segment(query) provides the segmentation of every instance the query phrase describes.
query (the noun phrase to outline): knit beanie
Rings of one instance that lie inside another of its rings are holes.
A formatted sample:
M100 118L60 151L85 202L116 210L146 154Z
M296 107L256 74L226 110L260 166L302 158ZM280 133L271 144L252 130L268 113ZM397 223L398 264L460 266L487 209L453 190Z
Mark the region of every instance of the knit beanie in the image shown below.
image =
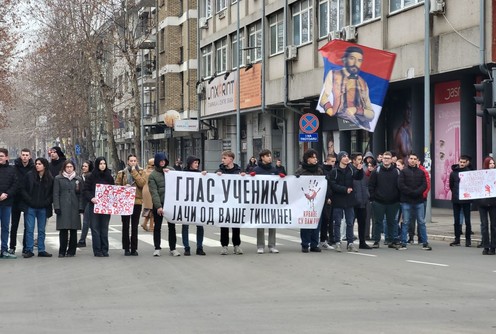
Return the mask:
M350 156L349 155L346 151L340 151L337 156L337 163L340 163L341 159L346 156Z

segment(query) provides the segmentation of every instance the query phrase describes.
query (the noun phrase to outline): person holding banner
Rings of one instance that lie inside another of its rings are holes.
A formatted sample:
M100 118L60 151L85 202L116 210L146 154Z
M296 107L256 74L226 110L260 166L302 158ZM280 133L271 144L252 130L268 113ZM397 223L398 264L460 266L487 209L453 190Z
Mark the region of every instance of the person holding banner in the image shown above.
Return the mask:
M301 165L302 166L295 171L295 175L298 177L308 175L324 175L324 171L318 164L318 152L313 149L308 149L303 155ZM303 253L314 252L321 252L319 245L320 222L316 229L300 229L301 245Z
M487 198L476 200L479 207L479 211L481 223L482 244L483 250L482 255L495 255L496 247L496 197ZM483 164L483 169L495 169L495 160L491 157L485 157Z
M449 178L449 185L452 196L451 202L452 201L454 220L454 228L455 240L449 246L460 246L460 237L462 233L462 227L460 219L460 213L463 212L466 226L465 237L465 247L471 247L471 236L472 232L471 225L471 216L470 212L471 202L466 200L460 199L459 194L459 189L460 181L459 172L471 171L470 164L470 157L466 155L461 155L459 159L459 163L452 166L452 171Z
M281 173L278 173L278 171L272 164L272 154L270 150L264 148L259 154L259 159L258 163L254 168L250 175L254 176L255 174L270 175L279 175L284 178L285 174ZM262 255L265 251L265 229L259 228L257 231L257 253ZM276 246L276 228L269 228L268 243L269 253L279 253L275 246Z
M128 157L127 166L126 168L118 172L116 179L115 184L121 186L127 186L134 187L136 190L135 202L134 203L133 212L131 216L121 216L122 226L122 245L125 256L138 256L137 247L138 249L138 228L140 217L143 200L142 192L146 182L143 169L139 169L138 162L136 155L130 154ZM131 236L130 233L130 222L131 224Z
M183 171L186 172L201 172L199 168L200 159L194 156L188 156L186 160L186 165ZM202 256L206 255L203 249L204 227L197 224L196 245L197 243L196 255L202 255ZM182 238L184 249L184 256L191 256L189 241L189 224L182 224Z
M241 170L240 166L234 163L235 156L232 151L223 151L222 154L222 163L219 165L219 169L215 172L219 175L226 174L238 174L245 175ZM244 253L240 247L241 240L240 237L240 228L232 228L232 240L234 247L234 254L238 255L242 255ZM222 248L221 255L228 255L229 233L229 228L225 227L221 227L221 236L220 240Z
M161 248L161 230L164 213L164 200L166 183L165 185L165 173L175 169L171 167L170 168L168 154L160 152L155 154L154 163L155 168L149 176L148 181L149 190L152 197L154 221L155 223L153 233L154 244L155 250L153 254L154 257L159 257ZM171 223L168 223L168 238L170 251L170 255L176 257L181 255L176 249L176 241L177 243L175 224Z
M95 197L96 185L99 184L105 184L114 185L114 181L110 169L108 169L107 160L103 157L98 157L95 161L95 166L92 172L86 179L84 185L84 192L83 192L85 199L90 202L90 225L92 237L92 244L93 252L95 257L109 257L109 246L108 235L110 216L109 214L96 214L94 211L94 205L98 202L98 198Z

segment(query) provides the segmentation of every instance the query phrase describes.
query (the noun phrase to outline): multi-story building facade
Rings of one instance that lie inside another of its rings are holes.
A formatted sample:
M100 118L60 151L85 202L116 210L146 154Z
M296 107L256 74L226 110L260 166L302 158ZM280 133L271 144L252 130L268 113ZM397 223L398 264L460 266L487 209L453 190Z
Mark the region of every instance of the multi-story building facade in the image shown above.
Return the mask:
M275 157L281 157L290 173L296 168L303 151L311 145L326 155L329 141L334 142L334 150L382 152L387 149L395 150L401 157L411 151L418 152L423 159L424 146L432 157L433 198L436 205L443 205L450 196L446 188L446 177L461 153L473 156L474 165L480 165L483 155L492 152L492 127L476 116L473 84L489 75L478 66L494 62L496 45L493 39L495 28L493 21L496 8L491 1L472 0L462 1L428 1L428 6L430 106L430 143L424 145L424 130L425 28L425 2L418 0L199 0L199 71L200 117L206 133L205 154L216 157L222 149L236 150L240 156L238 160L243 164L262 148L272 149ZM333 38L340 38L366 46L396 53L396 60L389 88L377 126L373 133L358 129L346 130L340 129L335 119L315 111L323 81L323 61L317 50ZM305 112L315 113L320 118L319 143L299 142L299 116Z

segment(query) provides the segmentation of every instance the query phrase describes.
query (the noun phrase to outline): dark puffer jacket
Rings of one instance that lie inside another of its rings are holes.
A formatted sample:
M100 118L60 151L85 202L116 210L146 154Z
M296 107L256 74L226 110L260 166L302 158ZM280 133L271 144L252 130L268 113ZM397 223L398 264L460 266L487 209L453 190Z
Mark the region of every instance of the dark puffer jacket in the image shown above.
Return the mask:
M328 178L330 186L332 193L331 198L333 207L338 208L344 208L353 207L358 204L354 190L350 193L347 192L348 188L354 189L354 180L361 180L364 174L363 169L358 170L350 164L344 168L338 166L332 170Z
M271 175L277 175L279 174L277 169L270 163L269 164L265 164L260 160L257 165L253 170L256 174Z
M9 196L6 199L0 202L0 206L5 207L12 206L14 201L14 197L16 194L18 185L17 182L17 178L15 169L7 163L5 164L0 164L0 194L5 193Z
M427 187L426 179L423 171L417 167L406 166L400 173L398 180L398 187L400 191L400 202L405 203L414 204L418 204L423 202L423 193Z
M389 169L383 166L379 166L376 170L372 171L369 181L368 187L371 201L375 201L382 204L391 204L399 202L400 196L398 185L398 178L400 173L398 169L391 165Z
M219 167L219 169L215 172L220 172L224 174L239 174L241 173L241 169L240 166L235 163L234 164L233 168L229 169L224 164L220 164Z
M14 163L14 167L16 171L18 185L19 185L20 188L22 186L26 176L28 172L34 170L34 163L32 159L29 160L26 166L23 165L21 158L17 158ZM15 210L19 210L22 206L21 201L22 203L22 196L20 191L18 191L14 199L14 203L13 208L17 209Z
M471 169L467 166L464 168L460 168L458 164L454 164L456 165L452 165L452 171L450 174L449 181L449 185L451 192L452 196L451 201L454 203L470 203L470 201L462 200L459 199L459 188L460 180L459 173L461 172L470 171Z

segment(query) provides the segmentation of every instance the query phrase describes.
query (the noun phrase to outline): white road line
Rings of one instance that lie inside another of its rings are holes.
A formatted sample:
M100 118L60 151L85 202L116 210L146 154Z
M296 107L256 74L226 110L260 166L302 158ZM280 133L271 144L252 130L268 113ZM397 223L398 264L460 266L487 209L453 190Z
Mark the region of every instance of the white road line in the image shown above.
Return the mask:
M421 264L423 264L435 266L447 267L450 266L446 264L434 263L419 261L410 260L406 260L406 262Z
M364 253L358 252L348 252L348 254L358 255L372 257L377 257L377 255L373 254Z

